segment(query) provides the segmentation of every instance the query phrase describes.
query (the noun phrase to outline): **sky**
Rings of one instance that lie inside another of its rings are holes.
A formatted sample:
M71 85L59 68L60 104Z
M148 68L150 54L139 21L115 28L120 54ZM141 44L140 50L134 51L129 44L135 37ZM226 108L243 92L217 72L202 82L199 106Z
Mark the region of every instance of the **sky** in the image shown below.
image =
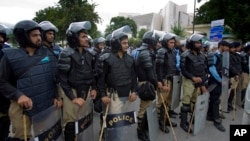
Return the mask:
M152 13L152 12L157 13L166 5L169 0L88 0L90 4L91 3L96 3L97 5L95 10L99 15L102 19L102 23L98 24L98 28L100 31L104 31L109 22L112 17L118 16L119 11L120 12L127 13L137 13L141 14ZM23 20L32 19L35 17L35 12L36 12L50 6L55 6L59 0L0 0L0 23L8 23L13 24L13 25L19 21ZM170 0L180 5L184 4L188 4L188 13L192 13L194 6L194 0ZM197 8L198 7L202 4L208 0L204 0L200 4L196 4Z

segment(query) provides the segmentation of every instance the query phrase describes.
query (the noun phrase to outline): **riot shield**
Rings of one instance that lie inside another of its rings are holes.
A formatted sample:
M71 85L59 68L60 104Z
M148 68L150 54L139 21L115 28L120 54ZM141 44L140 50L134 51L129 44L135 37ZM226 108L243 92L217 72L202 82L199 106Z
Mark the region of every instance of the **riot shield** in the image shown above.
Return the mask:
M161 131L160 131L157 117L157 113L156 100L154 100L151 105L151 106L147 108L146 113L147 113L148 125L149 135L150 141L157 141L160 135Z
M92 100L90 96L88 96L83 107L79 107L79 108L77 112L78 119L79 120L75 121L75 130L77 141L88 141L93 140L94 135L93 131L93 104Z
M249 83L246 91L245 98L244 108L244 112L242 120L242 124L246 124L249 125L250 123L250 83Z
M173 76L173 85L172 90L173 88L172 95L171 106L171 110L173 110L177 108L177 106L178 108L180 103L181 89L181 76L177 75L175 76Z
M194 129L193 134L195 135L199 133L205 126L207 114L208 108L209 97L209 93L204 93L206 94L199 95L197 98L197 99L195 107L195 114L194 125Z
M120 97L121 101L111 102L110 105L109 112L107 115L105 124L104 137L105 141L138 141L137 134L137 121L135 101L133 102L129 102L127 99L127 97L123 98L121 98Z
M63 139L62 130L61 113L61 109L56 108L54 105L49 108L48 109L37 114L31 118L32 122L32 135L34 137L29 140L31 141L62 141Z
M229 79L229 53L228 51L224 51L222 54L222 93L220 99L221 97L221 110L225 112L228 112L228 95Z

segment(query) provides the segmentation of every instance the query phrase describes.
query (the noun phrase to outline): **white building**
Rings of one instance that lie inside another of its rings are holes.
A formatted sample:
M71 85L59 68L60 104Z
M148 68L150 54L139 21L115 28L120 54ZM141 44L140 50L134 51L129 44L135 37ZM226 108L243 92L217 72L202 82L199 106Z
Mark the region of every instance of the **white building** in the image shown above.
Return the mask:
M171 1L169 1L160 11L159 13L151 13L139 15L138 13L120 13L119 16L121 16L128 17L132 19L136 22L138 31L143 28L147 29L148 30L154 30L152 29L158 30L162 30L167 32L171 32L171 26L180 24L182 28L193 25L192 24L193 19L193 15L187 13L187 4L183 5L178 5L175 3Z

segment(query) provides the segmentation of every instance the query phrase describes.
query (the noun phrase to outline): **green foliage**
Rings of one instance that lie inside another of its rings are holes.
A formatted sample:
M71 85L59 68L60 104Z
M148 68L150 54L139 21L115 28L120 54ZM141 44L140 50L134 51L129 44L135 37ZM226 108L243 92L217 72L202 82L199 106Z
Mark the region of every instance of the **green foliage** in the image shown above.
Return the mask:
M185 37L185 28L182 28L180 24L175 23L175 24L171 26L171 32L179 36L180 37Z
M135 47L139 46L142 40L138 38L132 38L134 37L130 38L129 39L129 45L133 47Z
M250 40L250 34L247 29L249 28L250 22L250 17L249 13L250 9L250 1L248 0L243 0L239 1L233 0L210 0L200 7L197 12L195 20L195 24L202 24L211 23L211 21L219 19L225 19L225 24L229 26L232 30L233 34L244 42Z
M96 5L95 3L91 4L89 4L87 0L59 0L58 4L55 6L49 7L42 10L40 10L36 12L36 16L33 20L40 22L46 20L50 21L55 25L56 25L59 30L60 31L56 34L57 40L61 41L65 40L65 34L68 27L72 22L86 21L90 21L92 25L92 27L89 33L93 39L94 38L97 37L101 35L100 31L97 31L97 28L96 23L99 23L101 18L99 16L95 10Z
M138 32L138 38L141 39L143 38L144 33L148 31L147 29L143 28Z
M127 18L120 16L116 16L118 17L114 17L110 20L110 24L106 27L105 32L105 36L106 36L111 33L113 33L111 32L123 26L128 25L129 25L132 31L132 36L135 37L136 37L137 31L137 26L134 20L130 19L131 18Z

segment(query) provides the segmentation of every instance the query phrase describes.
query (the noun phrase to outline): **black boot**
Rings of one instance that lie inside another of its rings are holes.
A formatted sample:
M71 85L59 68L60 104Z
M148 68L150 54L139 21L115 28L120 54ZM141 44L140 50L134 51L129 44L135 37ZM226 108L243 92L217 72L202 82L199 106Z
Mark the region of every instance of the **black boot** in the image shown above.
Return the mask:
M170 126L170 122L171 122L172 125L172 127L177 127L177 124L175 122L172 122L170 119L166 119L165 125ZM169 121L170 121L170 122Z
M165 108L164 110L163 104L158 110L158 121L160 130L165 133L169 133L169 129L167 128L166 124L165 124L167 119L165 115L166 115Z
M147 133L147 122L146 124L147 120L146 117L142 118L143 119L139 118L138 117L138 122L137 135L139 140L144 141L150 141ZM143 115L145 116L147 115Z
M209 100L209 105L207 115L206 120L211 121L213 121L213 112L212 111L213 107L213 103L210 101Z
M164 119L159 119L159 127L161 131L165 133L169 133L169 129L167 127L165 123L164 125ZM167 120L166 118L165 120Z
M189 105L185 104L183 104L183 106L181 108L181 118L180 127L186 132L188 132L189 127L189 123L187 122L188 112L192 111L191 110ZM190 129L190 133L192 133L192 129Z
M214 124L217 129L223 132L225 132L225 128L224 127L221 123L222 123L222 121L220 117L219 108L220 100L219 99L213 103L213 114L214 118L213 116L214 120Z
M64 133L65 141L74 141L75 139L75 123L74 122L70 122L66 124Z
M170 118L176 118L178 114L179 113L174 112L173 110L169 110L168 113Z

